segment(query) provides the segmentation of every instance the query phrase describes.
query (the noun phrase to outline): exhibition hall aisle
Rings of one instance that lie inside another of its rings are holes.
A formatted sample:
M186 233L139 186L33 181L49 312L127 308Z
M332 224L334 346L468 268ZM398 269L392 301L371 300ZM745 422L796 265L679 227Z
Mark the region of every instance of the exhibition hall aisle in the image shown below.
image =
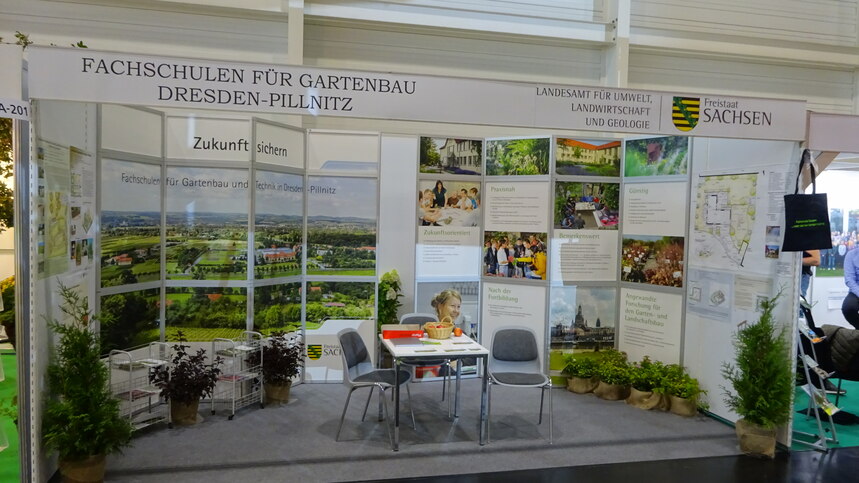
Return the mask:
M408 426L408 399L403 398L400 452L392 452L384 426L376 421L374 399L365 423L360 421L367 391L356 392L345 420L340 443L334 439L348 390L341 384L305 384L294 387L287 406L244 409L230 422L224 412L213 416L203 409L204 421L196 426L170 429L158 425L138 434L124 454L108 457L107 481L118 482L205 481L209 483L243 481L341 481L447 475L710 456L738 455L734 428L707 417L684 418L670 413L640 410L621 402L604 401L592 395L577 395L560 388L554 390L554 445L548 445L548 420L536 425L541 392L492 387L491 443L483 447L478 445L479 380L463 380L463 402L460 420L455 424L446 420L447 402L440 401L439 383L414 383L411 388L418 431Z
M5 482L20 481L19 474L19 446L17 429L11 418L4 414L0 416L0 481ZM0 407L7 408L11 403L11 399L17 394L17 371L16 354L10 349L4 349L0 346L0 361L5 379L0 384Z

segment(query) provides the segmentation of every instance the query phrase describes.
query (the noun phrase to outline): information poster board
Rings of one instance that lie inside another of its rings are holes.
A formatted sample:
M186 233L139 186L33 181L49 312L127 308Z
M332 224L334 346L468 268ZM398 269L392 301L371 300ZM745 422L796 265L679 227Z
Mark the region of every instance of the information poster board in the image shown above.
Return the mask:
M621 328L619 336L619 350L626 352L630 361L637 361L646 356L667 363L680 363L681 347L681 335L683 295L625 288L621 288L620 297L620 318Z

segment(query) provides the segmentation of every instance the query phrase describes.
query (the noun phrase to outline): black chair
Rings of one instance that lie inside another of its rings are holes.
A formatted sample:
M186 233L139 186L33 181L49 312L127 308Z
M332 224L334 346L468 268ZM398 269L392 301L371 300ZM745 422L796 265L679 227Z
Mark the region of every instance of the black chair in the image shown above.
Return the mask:
M445 369L442 390L442 401L444 401L447 387L449 392L451 365L451 359L415 359L403 358L400 362L405 365L415 368L422 368L439 366ZM400 316L400 324L418 324L422 326L427 322L438 321L437 315L426 313L409 313ZM451 408L449 399L448 409L450 418Z
M490 352L488 364L489 378L489 407L487 413L487 428L491 427L491 389L492 385L520 388L541 388L541 398L538 424L542 424L543 403L546 390L549 390L549 443L553 444L553 430L552 415L553 411L551 379L544 374L538 348L536 335L533 330L521 327L501 327L494 332L490 344ZM489 439L489 429L487 429L487 439Z
M383 407L386 422L385 426L393 450L393 439L390 428L388 407L385 395L386 390L393 387L395 383L401 385L405 384L413 426L416 427L408 383L411 378L410 372L404 371L399 371L399 377L395 377L395 369L375 369L364 343L357 330L351 328L340 331L337 336L341 346L341 353L343 361L343 381L350 389L344 406L335 440L339 442L339 437L352 394L356 390L362 388L371 388L370 397L374 388L378 388L380 401ZM370 400L368 396L361 420L365 419Z

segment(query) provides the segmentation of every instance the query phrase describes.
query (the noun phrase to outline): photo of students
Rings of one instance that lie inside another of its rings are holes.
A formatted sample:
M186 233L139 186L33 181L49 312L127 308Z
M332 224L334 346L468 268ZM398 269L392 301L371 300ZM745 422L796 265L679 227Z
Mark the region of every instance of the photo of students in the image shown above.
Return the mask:
M479 226L481 218L479 201L480 184L475 182L455 181L430 180L424 180L419 183L418 200L418 218L420 226L440 226L473 227Z
M545 280L547 267L547 246L542 240L546 238L546 233L498 232L486 232L484 240L483 261L483 275L488 276Z

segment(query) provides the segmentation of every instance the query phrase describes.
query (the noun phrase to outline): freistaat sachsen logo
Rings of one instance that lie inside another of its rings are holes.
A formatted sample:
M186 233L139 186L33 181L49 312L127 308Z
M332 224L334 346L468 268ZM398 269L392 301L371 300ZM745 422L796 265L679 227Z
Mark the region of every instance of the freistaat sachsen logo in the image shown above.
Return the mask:
M672 122L678 130L686 132L692 130L697 124L699 118L700 98L692 97L678 97L673 97L672 116Z
M321 357L322 353L322 344L314 344L312 345L307 345L307 356L312 360L317 360Z

